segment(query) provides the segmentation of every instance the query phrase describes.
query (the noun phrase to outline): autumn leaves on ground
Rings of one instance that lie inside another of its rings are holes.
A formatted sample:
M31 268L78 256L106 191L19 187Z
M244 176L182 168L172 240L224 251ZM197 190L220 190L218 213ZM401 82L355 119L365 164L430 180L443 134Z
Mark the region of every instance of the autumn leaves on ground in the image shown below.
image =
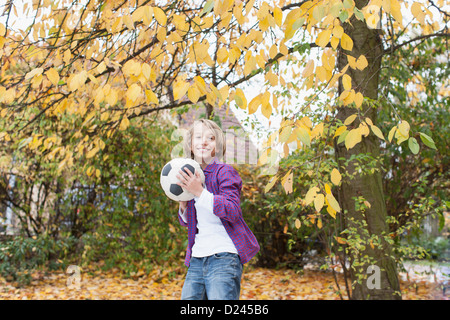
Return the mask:
M185 272L183 268L167 271L156 270L148 275L141 271L137 273L131 278L125 278L115 269L105 272L96 267L90 267L80 270L81 279L79 283L68 281L69 275L61 271L54 271L50 272L40 271L32 274L33 280L29 286L17 288L0 277L0 300L12 299L17 300L47 300L51 299L66 300L82 300L86 299L97 300L180 300L181 289L184 281ZM332 272L306 270L302 272L286 269L269 269L249 267L244 270L240 300L337 300L341 298ZM448 299L443 295L442 283L409 278L411 280L401 282L402 298L406 300L423 300ZM343 278L339 273L337 276L343 300L348 299Z

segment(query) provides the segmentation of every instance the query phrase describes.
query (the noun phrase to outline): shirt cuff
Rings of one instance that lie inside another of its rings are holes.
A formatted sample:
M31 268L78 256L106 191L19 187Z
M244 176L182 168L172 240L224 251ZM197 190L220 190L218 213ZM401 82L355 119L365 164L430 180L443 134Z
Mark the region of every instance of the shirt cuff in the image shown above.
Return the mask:
M180 207L179 211L179 215L184 222L187 223L187 208L186 208L183 213Z

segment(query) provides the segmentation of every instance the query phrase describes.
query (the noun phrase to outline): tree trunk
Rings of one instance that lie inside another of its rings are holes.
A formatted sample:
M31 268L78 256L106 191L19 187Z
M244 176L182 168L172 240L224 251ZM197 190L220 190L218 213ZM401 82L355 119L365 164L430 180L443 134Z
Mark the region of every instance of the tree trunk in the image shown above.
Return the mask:
M401 299L399 284L395 261L392 256L391 246L383 238L389 231L386 221L387 213L382 184L382 176L380 171L366 172L356 167L361 165L356 161L352 161L345 166L346 162L353 156L364 154L376 158L380 155L380 140L371 132L367 137L362 136L362 141L348 151L344 143L337 144L335 139L336 158L340 168L345 167L346 174L338 193L343 215L344 225L347 230L354 230L353 239L361 240L360 244L364 244L364 247L350 248L354 244L349 244L350 256L350 274L353 285L351 299ZM349 23L343 25L345 33L349 35L353 41L353 48L351 52L340 50L337 64L340 71L348 63L347 54L357 59L360 55L364 55L368 61L368 66L362 70L348 68L347 73L352 79L352 87L356 92L360 92L366 97L377 99L378 94L379 78L383 48L382 43L378 30L368 28L365 22L361 22L353 16ZM351 115L357 113L364 118L369 117L375 125L377 110L364 103L359 110L350 106L338 108L337 118L343 122ZM358 128L360 122L358 116L348 129ZM357 197L359 202L368 201L370 208L358 206L356 202ZM357 8L362 8L368 1L355 1ZM380 239L380 243L370 241L375 235ZM340 80L339 87L339 94L345 90ZM362 274L368 278L361 278Z

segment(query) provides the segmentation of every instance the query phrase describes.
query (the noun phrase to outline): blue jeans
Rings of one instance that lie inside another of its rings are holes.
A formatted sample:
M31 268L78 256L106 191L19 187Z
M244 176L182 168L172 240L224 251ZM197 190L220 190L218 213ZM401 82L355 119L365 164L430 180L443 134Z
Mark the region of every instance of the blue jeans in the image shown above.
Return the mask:
M240 293L240 284L243 267L237 254L222 252L206 257L198 258L192 257L190 263L182 291L181 300L238 300Z

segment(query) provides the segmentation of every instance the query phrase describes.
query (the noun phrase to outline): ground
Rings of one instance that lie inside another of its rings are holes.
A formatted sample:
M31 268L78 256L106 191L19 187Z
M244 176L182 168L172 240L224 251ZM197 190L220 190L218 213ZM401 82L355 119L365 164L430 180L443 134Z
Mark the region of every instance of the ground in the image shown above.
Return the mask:
M70 276L62 271L37 271L32 274L33 279L30 285L20 288L15 287L4 279L0 278L0 300L15 299L13 300L30 299L44 300L51 299L96 299L119 300L125 299L154 300L180 300L181 289L183 284L185 269L181 268L168 271L154 271L148 275L138 271L132 278L125 278L121 276L118 270L102 271L92 266L91 270L87 268L80 270L80 282L71 281ZM305 270L299 273L289 269L269 269L249 267L244 270L241 291L241 300L326 300L341 299L336 286L333 273L314 270ZM406 300L440 300L449 298L449 291L445 294L443 289L449 278L447 267L443 272L427 272L427 267L421 266L422 270L418 274L416 265L410 266L408 272L400 273L402 294L402 298ZM344 282L341 275L337 274L339 284L343 298L347 299Z

